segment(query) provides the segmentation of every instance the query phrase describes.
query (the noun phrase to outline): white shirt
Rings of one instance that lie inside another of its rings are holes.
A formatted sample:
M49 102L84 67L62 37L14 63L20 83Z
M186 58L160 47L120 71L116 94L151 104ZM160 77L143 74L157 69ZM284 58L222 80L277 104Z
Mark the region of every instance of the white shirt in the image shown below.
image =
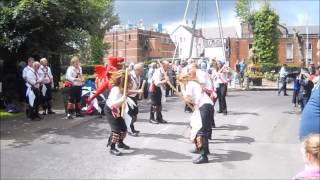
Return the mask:
M156 69L152 77L152 79L155 85L159 87L161 87L161 84L159 84L161 80L162 81L164 78L164 76L160 69Z
M213 103L209 96L204 92L203 92L200 84L194 81L189 81L186 85L185 95L188 96L190 96L192 98L192 102L196 105L197 108L200 108L202 105L207 104L212 104L213 106Z
M196 77L198 81L202 84L204 84L204 87L209 90L213 90L214 86L213 88L213 82L212 84L211 78L210 78L208 73L203 71L199 69L196 72Z
M139 90L140 84L140 76L137 76L135 72L133 71L131 71L130 74L131 81L131 85L130 89L133 90ZM137 95L137 93L133 93L135 94L131 94L128 96L132 97L136 97Z
M287 76L288 74L288 72L286 68L285 67L281 67L279 74L280 77L283 78Z
M30 68L26 73L26 83L27 87L34 86L32 87L39 88L40 86L40 81L41 83L42 79L40 79L38 74L33 70L35 69Z
M154 74L155 69L154 68L150 68L148 71L148 83L151 83L153 74Z
M78 69L73 66L69 66L66 73L66 79L71 82L72 82L73 86L82 86L83 84L83 82L82 81L77 79L79 74L81 77L82 75L82 69L80 66L79 69Z
M117 86L113 86L115 87L112 87L109 93L108 97L106 101L106 103L110 109L112 109L114 105L120 101L122 96L122 94L119 87Z
M27 72L33 68L29 66L27 66L23 69L22 76L24 80L26 80Z
M44 83L47 84L51 83L52 78L53 80L53 75L52 75L50 67L41 65L40 68L39 68L37 73L38 73L40 79L44 79Z

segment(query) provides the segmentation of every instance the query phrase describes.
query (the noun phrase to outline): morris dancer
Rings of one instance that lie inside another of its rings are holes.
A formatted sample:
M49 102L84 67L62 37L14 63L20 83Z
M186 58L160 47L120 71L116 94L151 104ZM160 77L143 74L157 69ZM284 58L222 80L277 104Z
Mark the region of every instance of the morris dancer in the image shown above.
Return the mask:
M167 72L169 66L169 62L168 61L165 61L162 63L162 67L157 68L154 73L152 77L151 84L149 89L151 97L150 117L150 118L149 122L152 123L156 124L161 123L167 123L167 121L163 120L162 113L162 96L163 90L161 90L165 88L164 86L169 80L168 76L166 74L166 70ZM155 112L156 114L156 121L155 118Z
M25 77L27 89L26 96L27 96L28 108L29 109L27 118L28 117L32 120L38 120L42 119L39 115L40 94L40 85L43 81L43 80L39 78L39 76L37 72L40 66L40 63L38 62L33 62L32 67L27 71L26 72Z
M75 108L76 116L77 117L78 117L82 116L80 112L81 107L81 103L80 102L81 98L82 86L84 82L84 78L82 76L82 69L80 66L80 60L78 56L73 56L70 62L70 65L67 70L66 75L66 79L72 84L71 89L70 95L68 100L67 111L68 109L67 117L68 119L72 119L72 114Z
M130 134L134 136L138 136L138 133L141 131L137 131L134 126L135 121L136 123L138 112L138 101L139 96L142 92L142 90L138 88L140 88L141 81L140 80L144 72L143 66L140 64L135 64L133 68L133 71L131 71L130 76L130 80L128 93L128 97L134 101L135 105L134 107L129 106L129 111L128 113L131 117L132 118L130 126L131 132Z
M127 97L122 94L122 89L124 81L124 71L119 70L121 71L112 72L111 74L111 78L109 79L109 83L111 87L109 91L108 96L106 103L106 117L110 124L112 133L111 134L108 141L107 147L110 146L110 153L117 156L121 155L121 152L117 149L115 145L118 144L118 148L129 149L131 148L125 144L124 144L123 140L125 139L127 132L127 127L125 123L125 121L121 115L120 109L123 103L125 102L126 98Z
M194 153L198 153L201 155L197 159L192 162L196 164L206 163L209 161L207 156L210 152L209 151L209 144L208 139L210 134L211 128L211 124L213 113L213 103L209 96L204 92L200 84L197 82L196 77L192 77L188 75L179 77L179 80L184 97L186 102L194 104L195 110L192 115L190 124L192 129L191 130L191 135L190 139L195 143L196 149L191 152Z
M95 94L87 100L89 104L91 101L102 93L103 93L108 89L110 88L109 82L110 74L111 76L110 72L116 71L122 68L122 64L124 60L124 59L120 57L116 58L118 57L109 56L108 59L107 67L102 66L100 65L96 66L96 78L95 82L97 86L97 89Z
M39 77L44 80L43 83L41 91L42 98L43 114L43 115L50 114L54 114L56 113L52 111L52 101L51 103L52 98L52 94L53 76L51 70L52 69L48 66L48 62L46 58L43 58L39 60L41 65L38 71Z

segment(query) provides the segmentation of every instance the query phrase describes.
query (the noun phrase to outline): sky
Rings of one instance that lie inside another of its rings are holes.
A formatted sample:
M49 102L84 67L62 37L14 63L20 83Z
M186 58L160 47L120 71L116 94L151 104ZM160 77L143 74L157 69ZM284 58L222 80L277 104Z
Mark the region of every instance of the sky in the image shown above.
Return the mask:
M164 28L170 32L182 23L184 12L187 4L187 0L115 0L115 11L120 17L121 24L135 24L142 19L145 25L163 24ZM280 17L280 23L288 25L319 25L319 12L320 0L269 0L272 7ZM199 0L199 7L197 24L197 28L212 27L218 26L217 15L216 11L215 0ZM222 23L222 26L235 26L239 29L239 20L235 16L235 10L236 0L219 0L220 11ZM189 23L192 21L194 15L196 4L196 0L191 0L187 15L187 19ZM258 1L255 5L255 9L258 9L262 3Z

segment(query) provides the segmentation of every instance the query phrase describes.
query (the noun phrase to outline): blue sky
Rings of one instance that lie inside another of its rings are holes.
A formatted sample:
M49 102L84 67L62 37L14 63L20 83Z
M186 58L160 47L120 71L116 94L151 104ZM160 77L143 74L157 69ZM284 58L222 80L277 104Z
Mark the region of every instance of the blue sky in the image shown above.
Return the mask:
M181 22L187 2L187 0L115 0L115 11L119 14L121 23L123 24L130 23L134 24L141 19L143 19L144 24L152 25L153 24L161 23L170 31ZM320 4L319 0L270 0L271 5L280 17L280 23L284 23L288 25L304 25L308 23L310 25L319 25L319 8ZM209 26L217 26L217 18L216 13L215 0L200 0L199 7L199 11L197 24L197 28ZM231 26L237 24L239 22L235 15L234 11L236 0L220 0L219 3L223 26ZM187 18L191 22L194 13L195 0L192 0L190 6ZM257 2L255 7L259 7L261 3Z

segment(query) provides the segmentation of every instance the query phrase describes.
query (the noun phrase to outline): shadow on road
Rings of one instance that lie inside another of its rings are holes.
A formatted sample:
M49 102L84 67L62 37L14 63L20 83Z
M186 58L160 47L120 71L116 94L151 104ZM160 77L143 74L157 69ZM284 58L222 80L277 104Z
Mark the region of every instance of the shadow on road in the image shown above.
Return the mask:
M125 152L122 154L126 156L129 155L138 155L151 156L150 159L153 160L164 162L172 162L175 160L181 160L185 159L190 160L192 159L192 156L187 156L187 155L172 151L162 149L158 149L144 148L138 149L132 148L133 152Z
M228 115L250 115L259 116L259 113L249 112L240 112L232 111L228 111Z
M182 139L186 139L187 138L182 135L174 134L153 134L145 133L141 133L140 132L139 137L152 137L161 139L176 140Z
M252 156L252 154L246 152L230 150L228 150L227 149L226 154L223 154L211 153L208 158L209 158L209 162L212 163L230 162L233 161L240 161L249 160Z
M293 110L291 111L285 111L282 113L286 114L295 115L300 115L301 113L301 111L297 110Z
M222 130L235 131L235 130L237 131L240 130L238 131L247 130L250 129L246 126L240 125L235 125L227 124L225 125L224 125L214 128L213 131L218 130Z
M236 136L232 139L216 139L214 138L210 143L214 144L227 143L245 143L249 144L255 141L255 139L250 137L240 136Z

